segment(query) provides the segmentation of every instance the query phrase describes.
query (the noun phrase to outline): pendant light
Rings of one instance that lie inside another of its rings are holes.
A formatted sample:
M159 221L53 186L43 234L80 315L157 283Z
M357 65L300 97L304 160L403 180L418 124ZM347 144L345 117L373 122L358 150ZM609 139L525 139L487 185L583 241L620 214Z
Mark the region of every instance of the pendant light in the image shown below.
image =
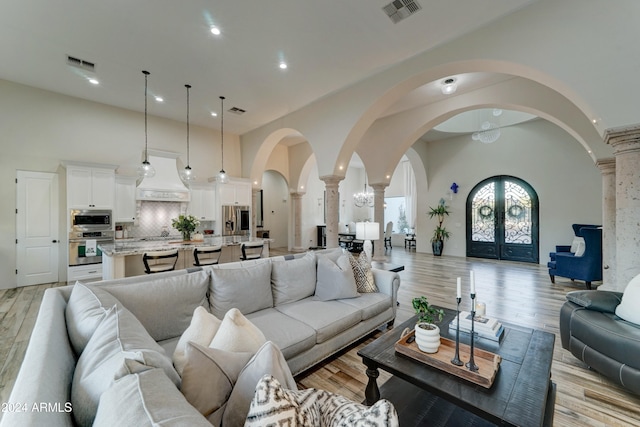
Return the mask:
M224 127L223 129L224 123L224 101L225 97L220 95L221 105L221 169L217 176L217 182L224 184L228 183L228 177L224 169Z
M148 160L147 121L147 82L149 71L142 71L145 77L145 100L144 104L145 108L144 112L145 134L145 157L143 162L138 168L138 175L141 177L153 177L155 174L155 170Z
M187 164L183 171L180 174L183 181L185 181L188 183L195 180L195 175L192 170L190 166L190 153L189 130L189 92L191 85L185 83L185 87L187 90L187 114L186 118L187 126Z

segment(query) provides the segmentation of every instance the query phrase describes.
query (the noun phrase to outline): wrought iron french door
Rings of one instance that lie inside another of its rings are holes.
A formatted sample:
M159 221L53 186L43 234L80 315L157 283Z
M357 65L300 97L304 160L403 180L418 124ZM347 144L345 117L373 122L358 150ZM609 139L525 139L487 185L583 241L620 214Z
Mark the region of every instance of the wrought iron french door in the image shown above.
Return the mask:
M468 196L466 206L466 222L467 256L484 258L539 263L539 206L537 194L531 186L521 179L505 175L488 178L476 185Z

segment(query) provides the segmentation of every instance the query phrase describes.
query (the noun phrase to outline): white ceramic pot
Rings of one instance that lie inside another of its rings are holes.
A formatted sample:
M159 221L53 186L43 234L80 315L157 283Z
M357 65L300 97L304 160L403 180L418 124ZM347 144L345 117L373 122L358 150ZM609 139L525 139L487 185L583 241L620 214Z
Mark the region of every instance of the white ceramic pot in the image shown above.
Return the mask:
M421 351L428 353L435 353L438 351L440 344L440 330L438 326L432 324L424 323L417 323L415 327L415 340L418 347ZM432 329L425 329L419 325L428 325L432 327Z

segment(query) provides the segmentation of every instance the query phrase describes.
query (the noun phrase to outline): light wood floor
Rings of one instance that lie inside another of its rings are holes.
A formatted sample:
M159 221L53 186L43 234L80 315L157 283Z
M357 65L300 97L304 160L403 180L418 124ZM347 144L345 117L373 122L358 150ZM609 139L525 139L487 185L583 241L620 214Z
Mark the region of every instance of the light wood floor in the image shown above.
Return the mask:
M444 256L440 258L397 247L387 252L388 260L405 266L405 271L401 272L401 284L398 298L400 305L397 317L397 324L413 316L409 303L414 296L426 295L431 303L455 309L455 289L456 277L463 276L463 289L468 290L468 276L471 269L475 271L478 299L487 303L487 315L512 323L544 330L556 334L552 378L557 385L554 426L640 426L640 397L627 392L587 367L561 347L558 324L558 314L567 291L585 288L582 283L557 278L555 286L550 283L546 268L540 265L488 261L479 259ZM0 402L7 401L26 348L44 290L58 283L0 291ZM377 334L349 348L315 368L297 377L300 386L321 388L344 395L356 401L362 401L367 380L364 367L356 351L381 333ZM469 299L465 298L461 305L462 309L469 309ZM381 371L379 385L389 376ZM282 252L274 248L272 256Z

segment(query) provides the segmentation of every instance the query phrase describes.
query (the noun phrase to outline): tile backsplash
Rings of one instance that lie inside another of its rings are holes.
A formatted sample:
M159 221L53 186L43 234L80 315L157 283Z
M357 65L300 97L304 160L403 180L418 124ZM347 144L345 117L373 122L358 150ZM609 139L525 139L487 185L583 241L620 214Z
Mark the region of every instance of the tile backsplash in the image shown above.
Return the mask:
M186 212L187 207L187 203L175 202L149 201L138 201L137 206L136 221L132 224L120 224L128 230L128 237L132 238L153 237L160 237L165 229L173 237L181 238L181 233L171 226L171 220ZM204 221L197 229L197 231L212 228L212 221Z

